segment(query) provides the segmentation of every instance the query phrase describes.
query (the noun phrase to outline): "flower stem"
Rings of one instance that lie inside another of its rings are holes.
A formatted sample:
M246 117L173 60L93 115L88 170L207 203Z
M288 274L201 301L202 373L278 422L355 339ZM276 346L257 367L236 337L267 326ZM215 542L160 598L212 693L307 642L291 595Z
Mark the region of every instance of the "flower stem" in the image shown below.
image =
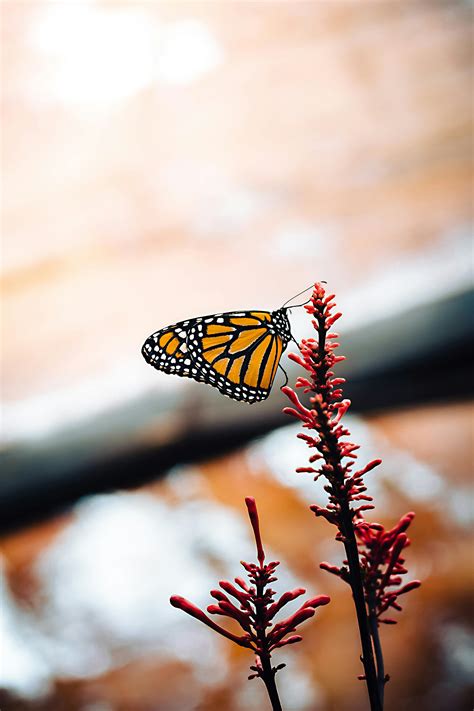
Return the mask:
M376 660L379 697L383 709L384 697L384 690L386 681L385 676L383 653L380 640L379 627L375 607L375 602L369 599L369 618L370 632L372 637Z
M362 660L370 703L371 711L382 711L383 705L379 690L377 675L364 595L358 550L349 505L346 501L341 506L341 531L344 537L344 543L350 574L350 584L357 616L362 650Z
M266 634L266 629L265 608L262 601L264 588L262 584L257 583L256 587L255 620L255 627L261 651L259 655L261 666L261 677L265 684L272 706L272 711L283 711L279 697L275 679L275 672L272 668L271 661L271 655L268 649L268 642ZM263 562L260 562L261 567Z
M369 625L361 572L358 548L354 530L353 518L346 492L345 494L339 489L338 501L339 505L339 529L342 535L349 569L350 577L349 583L351 587L357 617L362 650L362 660L370 703L371 711L382 711L383 707L379 693L372 641ZM326 461L331 463L336 481L341 486L344 481L344 477L341 459L337 444L337 437L332 431L327 415L318 403L313 404L319 416L320 426L320 437L326 448L325 457ZM324 346L324 330L320 334L320 348Z
M262 678L265 684L272 706L273 711L282 711L282 708L277 689L274 672L271 666L270 655L261 655L260 659L262 666L263 673L262 674Z
M350 583L357 617L362 650L362 660L370 703L371 711L382 711L383 707L379 693L372 641L370 632L363 587L358 548L355 536L352 516L347 495L339 497L340 513L340 530L343 536L344 545L350 574ZM332 433L330 423L326 414L315 404L321 425L320 435L327 447L326 461L331 462L335 476L339 484L343 485L344 479L341 458L339 453L337 436ZM326 322L323 313L315 314L317 322L319 362L318 383L327 383L329 367L326 362ZM327 393L322 389L323 398L327 398Z

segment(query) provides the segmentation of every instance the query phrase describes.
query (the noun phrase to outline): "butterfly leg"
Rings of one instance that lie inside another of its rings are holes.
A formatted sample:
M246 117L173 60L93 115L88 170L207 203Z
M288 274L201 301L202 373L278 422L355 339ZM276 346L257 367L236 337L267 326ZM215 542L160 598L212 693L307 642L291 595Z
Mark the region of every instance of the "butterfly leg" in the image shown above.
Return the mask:
M279 388L281 389L287 385L288 383L288 376L286 372L283 367L279 364L278 366L282 371L285 376L286 380L285 383Z

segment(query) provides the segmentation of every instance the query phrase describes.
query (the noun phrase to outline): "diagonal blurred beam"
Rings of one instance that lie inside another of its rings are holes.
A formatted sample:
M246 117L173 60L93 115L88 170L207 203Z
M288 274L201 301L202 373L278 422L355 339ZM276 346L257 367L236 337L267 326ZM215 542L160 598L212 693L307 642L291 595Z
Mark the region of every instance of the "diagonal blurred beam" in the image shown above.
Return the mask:
M184 404L180 426L164 440L163 434L173 413L167 404L146 398L126 406L121 410L40 443L13 447L1 454L2 474L0 480L0 533L27 525L66 507L81 497L95 493L137 486L164 475L174 465L201 461L223 455L289 421L279 412L283 402L277 392L267 403L250 408L222 398L209 388L200 388L202 401ZM339 370L349 380L344 392L353 401L353 411L364 414L423 403L470 398L474 391L472 368L474 349L474 292L464 292L346 334L342 340L342 350L348 359ZM156 436L146 442L141 434L154 420ZM161 419L155 414L161 410Z

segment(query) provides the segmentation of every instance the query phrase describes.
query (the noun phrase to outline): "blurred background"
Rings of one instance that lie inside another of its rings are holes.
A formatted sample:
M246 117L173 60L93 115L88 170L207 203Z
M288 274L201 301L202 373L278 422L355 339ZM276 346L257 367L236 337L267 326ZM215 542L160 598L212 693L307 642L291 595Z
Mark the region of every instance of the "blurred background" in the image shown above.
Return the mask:
M288 665L278 678L286 711L354 711L366 709L354 612L347 587L317 568L321 559L339 563L342 553L327 523L310 515L308 504L325 502L323 487L293 470L306 462L307 450L296 438L297 428L282 415L281 374L268 401L252 406L229 401L209 387L155 371L142 360L139 347L150 333L174 321L213 312L248 308L273 309L315 281L325 279L344 313L339 329L352 408L347 420L364 462L377 455L385 462L368 480L377 505L372 518L390 527L408 510L417 511L407 558L411 577L423 580L422 588L408 596L398 626L381 630L388 673L386 710L471 709L474 650L472 607L472 350L472 115L472 6L459 0L397 2L58 2L2 0L2 379L3 401L0 490L1 677L0 703L3 711L259 711L268 707L262 683L247 680L250 656L168 604L170 594L180 593L205 606L218 579L240 575L238 560L255 557L243 497L256 496L268 555L282 561L278 591L301 584L312 594L328 593L333 601L305 626L303 643L274 656ZM311 336L310 320L301 308L291 314L296 338ZM283 358L292 383L298 372Z

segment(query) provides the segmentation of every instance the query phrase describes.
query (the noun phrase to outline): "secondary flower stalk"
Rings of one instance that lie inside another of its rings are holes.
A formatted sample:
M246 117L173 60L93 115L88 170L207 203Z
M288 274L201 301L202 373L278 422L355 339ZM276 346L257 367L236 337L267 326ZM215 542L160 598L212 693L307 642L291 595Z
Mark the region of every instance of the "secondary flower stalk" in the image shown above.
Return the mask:
M305 589L299 588L283 593L275 602L275 591L268 586L277 579L274 574L280 562L276 561L265 563L265 554L261 538L258 513L254 499L249 497L245 499L256 543L258 564L240 561L247 574L248 582L240 577L235 577L235 584L224 580L219 582L220 589L211 590L211 595L217 602L207 607L207 613L230 618L238 623L243 634L235 634L218 624L197 606L180 596L172 596L170 600L171 604L202 622L212 629L240 646L250 649L255 654L255 664L249 668L254 672L248 679L259 678L264 682L274 711L281 711L281 705L275 680L275 674L286 665L272 666L271 657L274 650L301 641L302 637L295 633L298 626L314 615L317 608L330 603L330 598L324 594L306 600L295 612L278 622L274 621L275 616L287 604L305 594Z

